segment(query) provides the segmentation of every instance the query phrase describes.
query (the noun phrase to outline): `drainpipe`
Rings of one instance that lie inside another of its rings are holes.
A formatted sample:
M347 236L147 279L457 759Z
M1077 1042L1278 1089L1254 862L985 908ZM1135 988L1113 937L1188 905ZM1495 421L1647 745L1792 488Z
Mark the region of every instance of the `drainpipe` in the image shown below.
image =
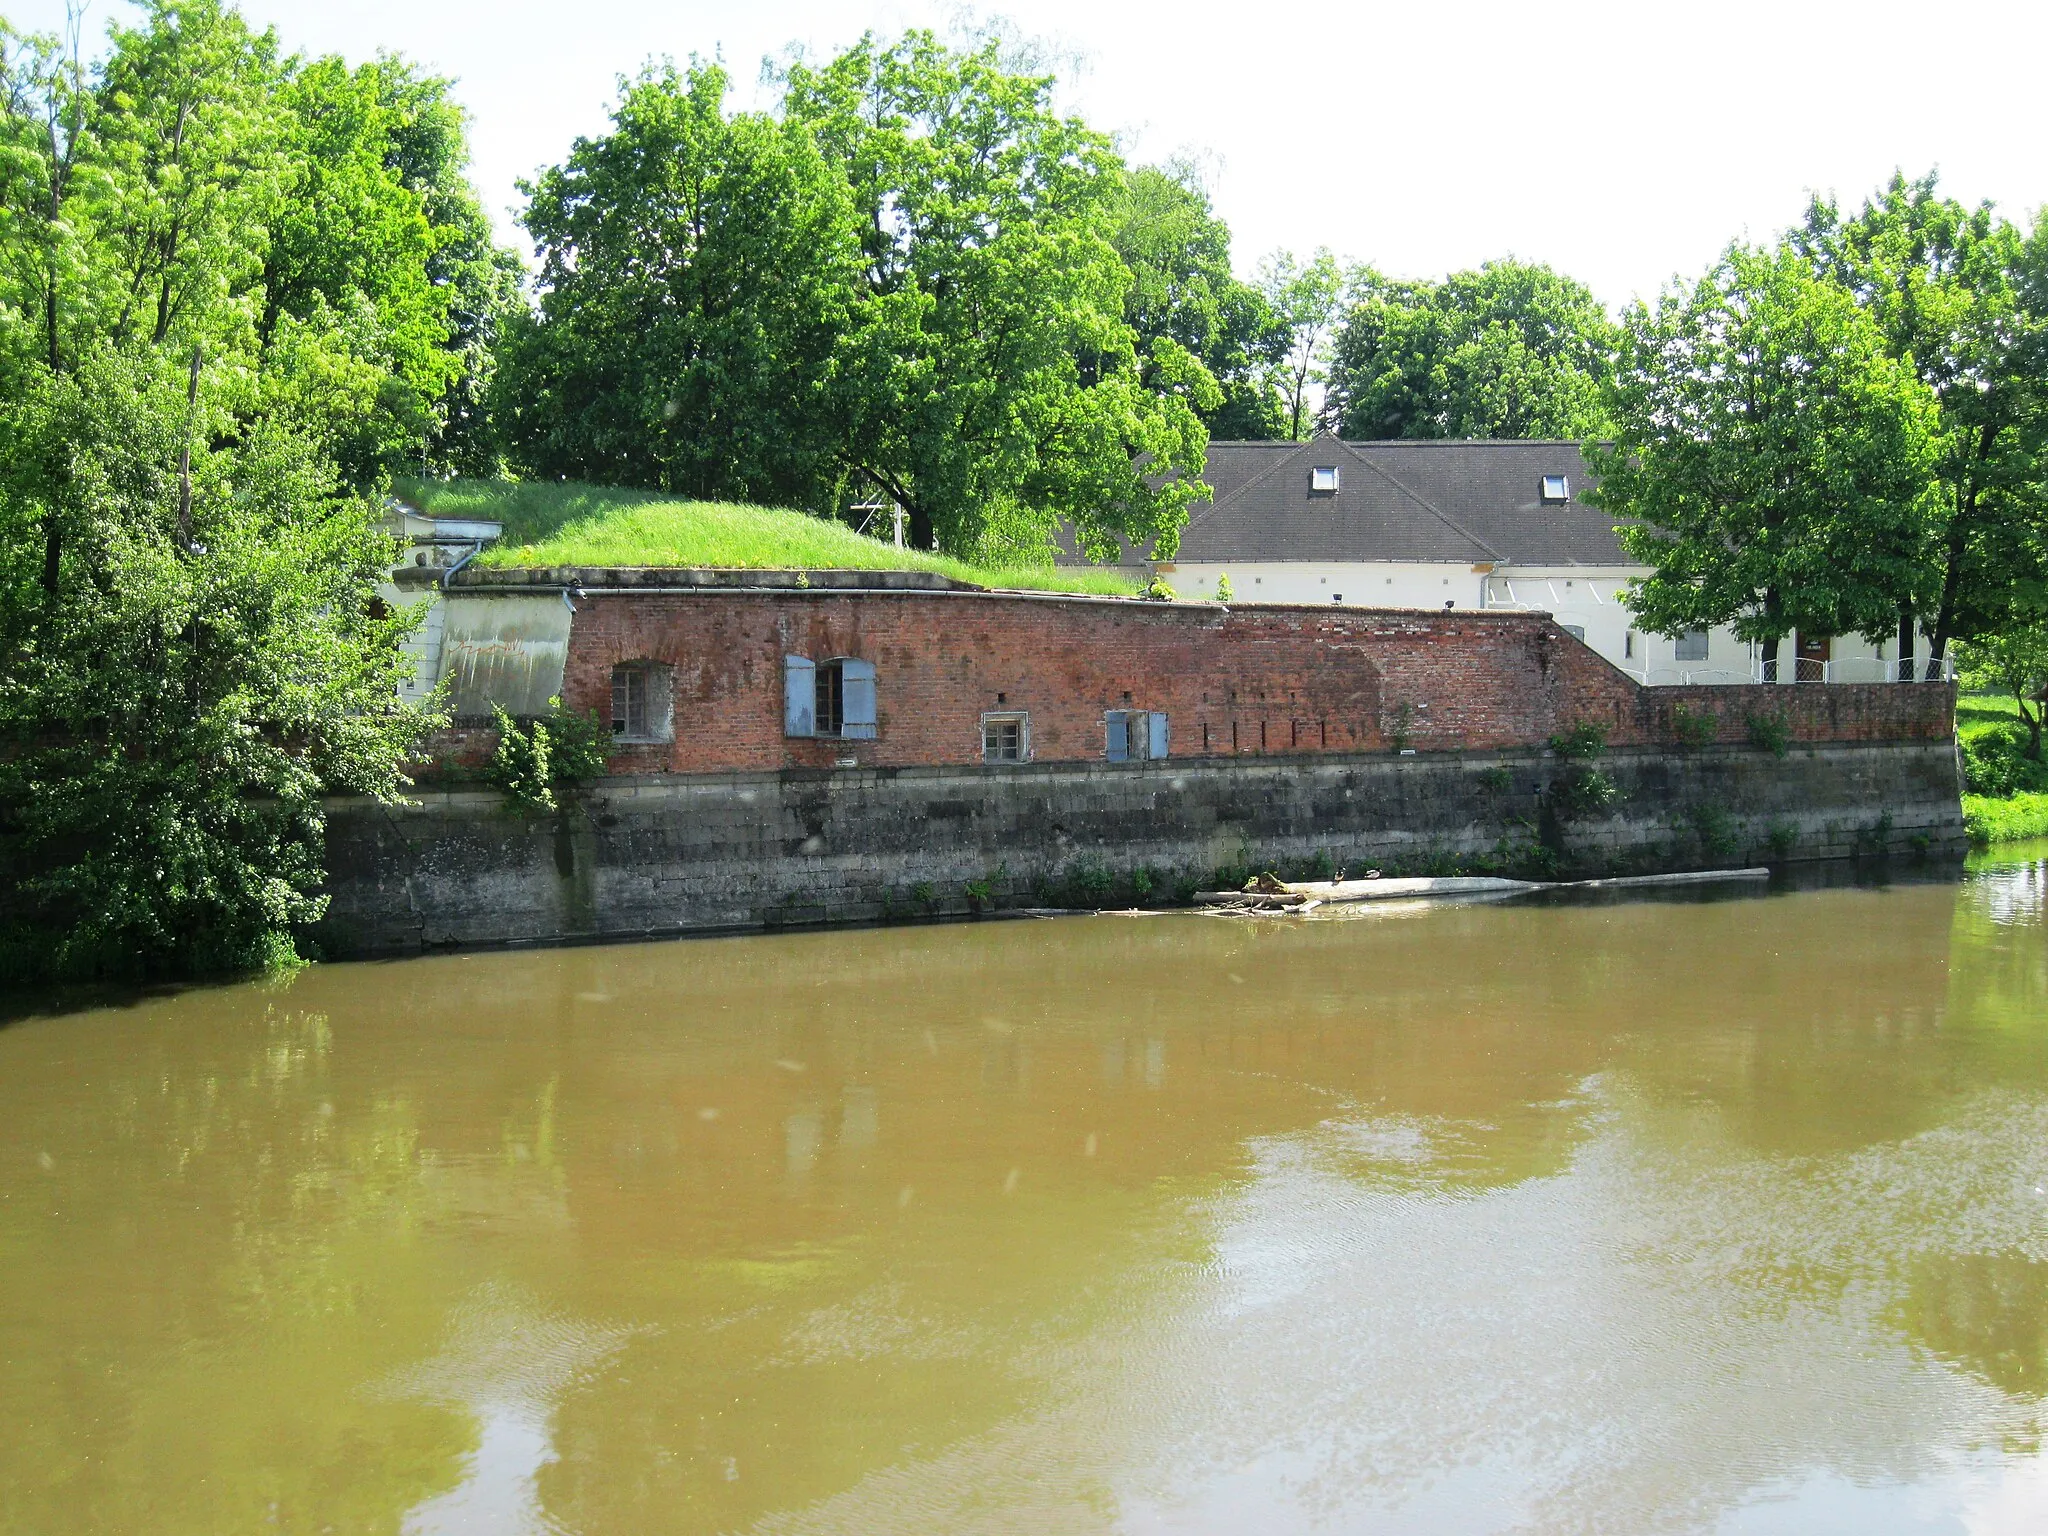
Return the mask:
M481 545L473 545L458 560L444 570L440 585L443 591L446 591L453 577L457 573L480 553Z

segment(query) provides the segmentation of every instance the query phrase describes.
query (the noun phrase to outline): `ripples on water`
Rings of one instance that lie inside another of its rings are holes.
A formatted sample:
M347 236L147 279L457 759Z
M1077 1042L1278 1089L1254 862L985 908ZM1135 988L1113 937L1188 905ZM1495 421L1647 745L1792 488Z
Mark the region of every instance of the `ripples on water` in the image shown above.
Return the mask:
M319 967L286 985L219 988L26 1018L0 1033L0 1530L536 1532L2034 1532L2048 1527L2048 915L2048 850L2025 850L1947 878L1702 900L1421 909L1332 923L1105 917Z

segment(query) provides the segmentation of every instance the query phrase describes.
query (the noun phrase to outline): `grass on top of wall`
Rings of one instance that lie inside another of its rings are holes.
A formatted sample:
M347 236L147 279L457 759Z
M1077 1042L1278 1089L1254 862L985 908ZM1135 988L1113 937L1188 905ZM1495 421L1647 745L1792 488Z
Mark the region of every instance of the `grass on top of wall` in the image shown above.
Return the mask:
M593 566L764 569L846 569L926 571L989 587L1123 596L1136 595L1141 587L1123 575L1103 569L1044 566L984 567L933 553L899 549L838 524L800 512L738 504L681 500L663 493L598 487L571 482L433 481L399 479L394 493L430 516L486 518L504 524L504 535L478 561L492 567Z

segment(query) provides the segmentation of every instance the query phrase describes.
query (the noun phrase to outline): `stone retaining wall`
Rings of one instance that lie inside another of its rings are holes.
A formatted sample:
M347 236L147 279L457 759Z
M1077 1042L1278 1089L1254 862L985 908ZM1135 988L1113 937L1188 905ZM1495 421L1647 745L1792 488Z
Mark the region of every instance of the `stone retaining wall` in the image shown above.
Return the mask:
M1784 759L1750 746L1616 749L1598 764L1621 791L1610 813L1559 823L1546 790L1566 766L1541 751L1377 754L956 767L862 768L645 776L604 781L574 815L524 820L491 791L428 792L413 809L342 800L329 807L331 907L322 942L336 956L402 952L434 946L601 938L961 913L983 906L1054 903L1130 884L1143 869L1160 899L1245 868L1301 869L1312 862L1410 872L1530 866L1550 853L1575 872L1645 871L1862 855L1955 856L1964 849L1953 744L1948 739L1796 745Z

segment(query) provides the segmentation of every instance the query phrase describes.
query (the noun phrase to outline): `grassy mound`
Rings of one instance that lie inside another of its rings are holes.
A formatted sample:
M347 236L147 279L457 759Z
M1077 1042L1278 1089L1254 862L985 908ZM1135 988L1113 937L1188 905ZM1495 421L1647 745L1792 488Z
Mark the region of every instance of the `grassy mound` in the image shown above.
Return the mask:
M736 504L679 500L661 493L597 487L570 482L424 481L405 479L394 484L395 493L432 516L489 518L504 524L504 537L479 558L482 565L502 567L578 565L593 566L764 569L847 569L928 571L988 587L1111 595L1136 595L1139 585L1110 570L1050 566L985 568L945 556L897 548L833 522L798 512Z

